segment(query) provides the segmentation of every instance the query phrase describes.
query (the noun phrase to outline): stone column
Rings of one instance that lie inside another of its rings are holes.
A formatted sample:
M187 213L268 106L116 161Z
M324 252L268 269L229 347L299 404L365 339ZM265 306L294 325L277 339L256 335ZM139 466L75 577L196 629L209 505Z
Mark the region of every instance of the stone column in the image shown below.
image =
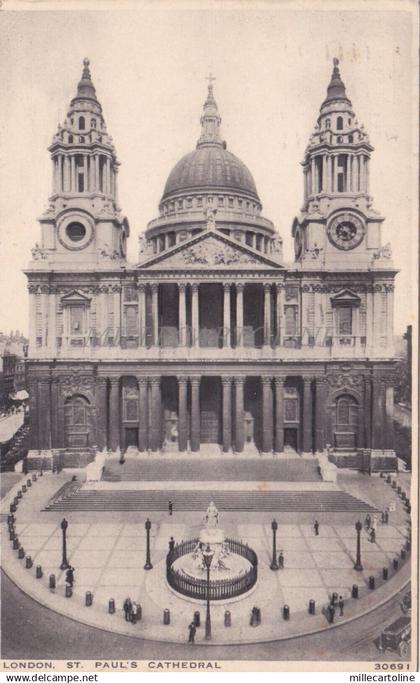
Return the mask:
M147 451L149 446L148 431L148 426L149 422L148 417L148 378L142 376L137 378L139 391L139 425L138 432L139 450L142 452Z
M38 383L38 397L40 409L38 412L38 447L42 450L51 449L51 426L50 413L51 409L50 404L50 379L40 379Z
M114 343L119 344L121 339L121 293L122 289L120 285L115 285L113 288L113 300L114 298L113 304L114 316L113 320L114 326Z
M244 283L237 283L236 286L236 347L243 347L243 322L244 318L243 314L244 304Z
M393 385L388 385L385 389L385 408L386 422L385 426L386 430L386 434L384 448L389 449L394 449L394 426L393 422L394 414L394 389Z
M272 379L271 377L262 377L263 410L262 411L263 422L262 435L262 443L263 441L262 449L264 453L270 453L273 448L273 408Z
M324 450L326 442L325 429L325 424L327 412L326 407L327 395L326 397L327 389L326 379L323 377L316 377L315 382L315 447L317 452L321 452Z
M394 340L394 285L392 284L387 286L386 285L387 293L387 345L393 352Z
M244 431L244 389L245 377L235 377L234 381L235 383L235 450L239 453L243 452L244 448L244 442L245 438Z
M373 286L372 307L372 345L376 351L379 344L381 320L381 293L382 287L380 284L376 284Z
M191 320L192 334L192 347L199 347L199 298L198 300L199 292L199 286L196 282L191 285L192 301L192 316Z
M281 346L282 342L283 326L283 319L284 297L284 287L283 283L277 283L276 286L277 297L276 300L276 335L275 346Z
M49 289L47 285L41 286L41 299L42 333L42 345L44 348L47 346L48 334L48 296Z
M68 156L64 156L63 178L63 191L66 192L70 192L71 184L71 179L70 175L71 173L70 160Z
M224 328L223 341L223 346L231 347L231 314L230 297L230 293L231 285L228 283L224 283L223 287L224 289L223 314L223 324Z
M275 427L275 444L274 449L276 453L283 453L284 449L284 387L285 377L275 377L275 396L276 404Z
M316 174L315 159L316 158L312 157L311 162L311 194L312 196L316 194Z
M88 166L87 159L88 161L88 159L87 155L83 155L83 163L84 183L84 192L88 192L89 190Z
M139 284L138 287L139 313L139 346L146 347L146 290L144 284Z
M99 156L97 153L94 158L95 168L95 189L97 193L99 193L101 188L100 187L100 169Z
M346 157L346 177L345 190L346 192L350 192L351 188L351 158L349 154L347 154Z
M106 185L106 192L108 195L111 194L111 161L109 157L108 156L106 163L107 176Z
M108 447L108 401L107 382L107 378L103 377L98 377L96 380L96 413L97 435L97 444L100 451Z
M73 154L70 158L70 193L72 193L76 192L76 182L75 161L75 157Z
M264 283L264 346L270 346L271 342L271 284L267 283Z
M55 194L58 190L57 191L58 183L57 162L57 158L55 157L53 158L52 159L52 193Z
M38 414L39 410L38 391L38 385L35 379L29 379L28 382L29 404L29 439L30 449L39 449L38 428Z
M151 389L151 410L152 408L151 423L150 444L152 452L158 452L161 448L161 428L162 424L161 407L161 377L153 377L150 379Z
M56 291L54 287L50 287L49 299L48 324L48 346L51 353L55 355L56 345Z
M50 416L51 424L51 448L60 448L59 429L58 413L59 403L59 382L58 378L52 378L51 381L51 418Z
M322 158L322 185L321 189L324 193L327 189L327 156L324 154Z
M372 386L371 381L369 377L365 377L364 380L364 426L365 430L364 437L364 441L366 448L372 448L372 426L371 422L372 410Z
M303 450L306 454L312 451L312 405L311 382L311 378L304 377L303 382Z
M187 378L182 376L178 376L178 444L180 452L185 452L188 448L188 430L187 407Z
M153 343L152 341L153 346L159 346L159 316L158 293L158 284L153 282L151 286L152 294L152 321Z
M200 377L190 377L191 389L191 422L190 445L191 451L196 452L200 450Z
M181 282L178 286L178 303L179 311L178 315L179 331L179 346L186 347L186 284Z
M232 407L231 399L232 395L232 377L221 377L222 383L223 396L222 400L223 414L223 452L229 452L232 444L232 425L231 421Z
M372 380L372 448L381 449L385 447L384 444L385 440L384 438L386 426L385 421L385 394L383 382L380 377L374 377Z
M109 405L109 446L112 451L116 451L120 443L120 382L118 377L112 377L110 380Z

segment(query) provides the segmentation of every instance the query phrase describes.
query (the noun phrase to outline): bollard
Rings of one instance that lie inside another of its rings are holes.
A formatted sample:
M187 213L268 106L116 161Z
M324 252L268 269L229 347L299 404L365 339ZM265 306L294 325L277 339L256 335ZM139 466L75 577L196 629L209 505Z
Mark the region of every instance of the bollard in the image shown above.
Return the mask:
M28 479L27 482L27 486L29 489L32 485L32 483L30 479Z
M18 550L18 559L23 559L25 556L25 552L23 547L20 547Z
M405 502L406 502L407 498L407 494L404 492L402 492L401 495L402 500Z
M261 624L262 617L261 616L261 610L260 608L256 608L256 624L259 625Z
M163 614L163 624L165 625L169 625L170 623L170 610L168 609L164 609Z
M53 590L56 588L56 578L54 574L50 574L49 577L49 587L52 591Z
M407 552L410 552L411 548L411 543L410 539L407 539L405 543L405 548Z
M36 473L32 475L32 480L33 482L37 481L37 477Z
M18 550L20 546L19 540L18 539L16 535L13 541L13 548L14 550Z
M9 531L9 539L12 541L14 541L15 537L15 533L11 528Z
M43 475L43 471L42 468L39 474L40 477L44 476Z
M110 600L109 598L108 609L108 613L110 614L114 614L115 612L115 601L112 597Z
M402 560L405 560L406 558L406 552L404 548L402 548L400 554Z
M391 477L389 474L386 479L386 481L388 484L391 483Z
M195 611L194 613L193 622L197 628L200 627L200 613L199 611Z
M290 609L288 605L284 605L283 608L283 619L285 620L289 620L290 618Z
M13 523L14 521L14 516L12 514L8 514L10 515L7 515L7 522L9 525Z
M358 597L358 586L357 584L353 584L352 586L352 590L351 592L352 598L357 599Z
M71 585L70 584L66 584L65 589L65 597L67 598L71 598L73 594L73 590Z
M32 568L33 564L33 562L31 556L27 556L26 559L26 563L25 565L27 569L28 569Z
M315 613L315 600L311 599L310 601L309 599L309 604L308 611L310 615L314 615Z
M138 604L137 616L137 620L140 621L141 621L142 617L142 608L140 604Z
M17 494L17 499L22 499L23 495L22 490L19 490Z
M25 493L26 493L27 489L26 485L22 485L22 494Z
M397 485L395 480L393 480L391 485L393 489L396 489Z
M399 564L399 562L397 558L394 558L393 562L393 566L394 570L398 570Z
M383 580L386 581L388 578L388 568L384 567L382 571Z
M397 494L401 495L402 490L401 486L397 486Z
M15 496L13 500L13 503L17 506L19 502L19 497L17 496Z
M375 587L375 577L373 576L369 576L369 589L373 590Z
M42 567L41 565L37 565L36 568L36 577L37 579L41 579L43 575Z
M11 513L17 512L16 511L16 505L13 503L11 503L9 507Z
M92 605L93 601L93 595L91 591L86 591L85 598L85 606L89 607L90 606Z
M224 614L224 626L227 627L231 627L231 612L228 610L226 610Z

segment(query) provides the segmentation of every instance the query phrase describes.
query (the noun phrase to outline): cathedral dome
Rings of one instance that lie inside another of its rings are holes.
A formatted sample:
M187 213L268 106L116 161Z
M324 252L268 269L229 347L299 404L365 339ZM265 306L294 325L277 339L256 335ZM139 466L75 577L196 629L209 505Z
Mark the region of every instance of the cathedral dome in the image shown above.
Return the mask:
M238 193L260 202L253 177L244 163L232 153L225 149L223 145L207 143L202 145L198 145L197 149L181 158L169 174L163 194L162 202L172 196L192 192L213 190L217 192L227 192Z

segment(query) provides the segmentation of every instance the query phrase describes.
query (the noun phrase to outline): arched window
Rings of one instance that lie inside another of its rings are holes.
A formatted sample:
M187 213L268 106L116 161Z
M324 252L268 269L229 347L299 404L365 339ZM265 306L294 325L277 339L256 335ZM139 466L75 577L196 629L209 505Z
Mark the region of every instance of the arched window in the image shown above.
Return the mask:
M79 130L84 130L85 128L85 118L82 116L80 116L79 119Z
M93 118L91 121L91 125L93 129L94 127L96 130L96 119Z
M68 137L68 143L73 143L73 137L74 136L70 135Z
M349 143L353 143L353 135L349 135Z
M343 138L342 136L338 136L337 141L339 142L337 143L341 143L343 142Z
M325 124L325 126L328 130L331 126L331 120L328 118L327 117Z
M343 119L340 115L338 118L337 116L337 130L342 130L343 128Z
M351 396L347 395L343 395L337 398L336 405L336 422L338 426L347 426L354 425L357 419L357 403L355 399Z

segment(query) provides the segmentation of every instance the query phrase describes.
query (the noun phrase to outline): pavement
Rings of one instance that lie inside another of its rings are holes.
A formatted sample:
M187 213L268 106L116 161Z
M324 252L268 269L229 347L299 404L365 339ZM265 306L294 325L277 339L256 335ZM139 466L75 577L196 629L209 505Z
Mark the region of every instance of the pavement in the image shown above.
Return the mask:
M91 626L144 639L182 643L188 626L196 609L204 616L204 606L180 597L172 592L166 583L165 566L168 538L173 535L177 541L197 536L202 523L193 513L170 517L160 514L153 519L151 538L152 570L145 571L145 516L138 513L71 513L68 517L68 558L75 570L74 597L64 597L64 575L58 568L61 561L61 518L55 513L40 512L45 503L70 475L70 471L58 475L46 474L30 487L18 507L16 529L26 554L31 556L34 567L25 569L25 560L19 560L8 539L3 544L2 568L23 591L42 604L61 614ZM362 478L358 475L345 481L348 489L367 487L372 502L393 500L397 507L389 525L378 525L376 544L371 544L363 530L361 548L364 571L358 573L353 569L355 546L354 518L348 513L320 519L320 536L314 536L312 521L308 515L294 515L293 521L282 515L277 534L277 550L284 550L285 568L276 572L270 570L272 536L270 518L256 513L242 514L222 513L219 524L229 537L237 537L255 549L259 557L258 582L251 594L231 603L219 605L212 602L213 644L240 643L276 640L331 629L322 611L333 591L345 598L344 616L335 621L340 625L379 606L409 581L409 562L395 573L390 568L390 579L385 582L380 579L383 567L390 567L405 541L407 516L393 489L380 478ZM135 626L124 622L121 605L127 596L141 603L144 618ZM262 609L262 624L254 628L249 625L250 611L255 604ZM3 515L16 492L12 487L2 503ZM356 601L349 596L352 584L359 585L360 598ZM308 615L307 609L310 598L316 601L316 615ZM225 609L231 610L232 627L224 627ZM108 615L108 600L115 599L117 613ZM286 604L290 607L291 617L287 622L282 617L282 608ZM93 593L93 606L85 607L85 591ZM57 588L50 591L48 582L50 573L56 576ZM171 620L169 625L163 625L163 611L170 608ZM368 582L370 575L376 576L376 590L369 590ZM43 578L35 578L35 565L42 565ZM204 643L201 629L197 637L198 643Z

